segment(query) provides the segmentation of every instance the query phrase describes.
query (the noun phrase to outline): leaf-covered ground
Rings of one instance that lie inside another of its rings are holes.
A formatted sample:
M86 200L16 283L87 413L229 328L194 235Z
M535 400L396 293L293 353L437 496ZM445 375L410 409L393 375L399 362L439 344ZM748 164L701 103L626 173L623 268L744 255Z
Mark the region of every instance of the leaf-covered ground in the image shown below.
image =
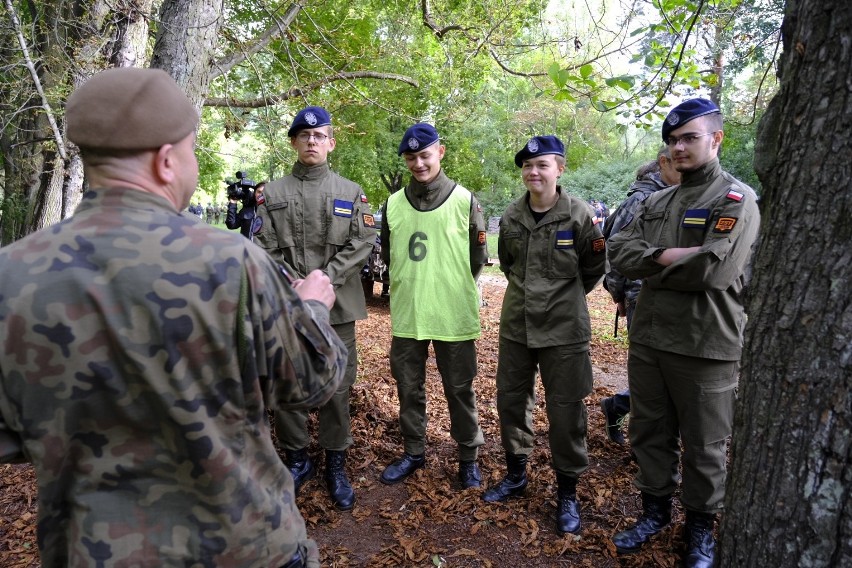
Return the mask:
M608 537L636 519L640 505L638 494L631 483L635 470L628 447L619 447L606 440L598 399L626 387L626 344L621 336L613 338L613 303L600 287L588 297L595 333L591 352L595 374L595 391L587 400L589 419L588 446L591 466L581 478L577 491L582 509L583 530L580 536L559 537L554 525L556 487L547 445L547 424L540 387L535 413L536 448L530 458L529 483L525 498L490 505L481 500L481 489L460 490L456 481L457 447L450 437L448 414L434 360L427 367L428 418L427 465L404 483L387 487L377 480L384 467L399 456L403 446L397 424L398 406L395 385L389 370L390 323L387 300L376 296L368 300L369 319L358 323L359 377L351 396L354 445L350 450L347 468L358 498L354 511L342 514L332 507L320 475L305 485L299 497L299 506L307 522L309 535L320 543L324 566L500 567L505 566L673 567L677 564L682 515L677 511L675 523L638 554L618 558ZM498 481L504 474L503 450L500 445L494 381L497 362L499 315L505 282L499 275L483 277L482 337L478 342L479 374L475 384L486 443L480 450L480 464L486 486ZM0 567L40 567L35 539L36 491L32 468L25 465L0 465ZM309 451L321 463L322 450L313 444Z

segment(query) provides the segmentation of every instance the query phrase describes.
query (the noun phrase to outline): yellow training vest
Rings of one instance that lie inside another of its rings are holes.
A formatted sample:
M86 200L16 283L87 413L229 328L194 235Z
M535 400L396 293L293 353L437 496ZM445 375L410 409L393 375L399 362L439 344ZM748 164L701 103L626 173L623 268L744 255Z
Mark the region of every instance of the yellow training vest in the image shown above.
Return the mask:
M403 191L396 192L388 198L386 220L390 233L390 302L392 334L399 337L451 341L475 339L480 336L479 303L477 287L470 268L470 238L469 234L471 193L457 184L445 202L432 211L419 211L410 204Z

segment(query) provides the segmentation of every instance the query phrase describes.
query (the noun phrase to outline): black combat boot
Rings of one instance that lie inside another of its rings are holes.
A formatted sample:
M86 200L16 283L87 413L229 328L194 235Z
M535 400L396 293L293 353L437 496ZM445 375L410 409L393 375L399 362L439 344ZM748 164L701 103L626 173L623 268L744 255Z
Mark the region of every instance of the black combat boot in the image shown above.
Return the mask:
M328 490L336 508L343 511L348 511L353 508L355 501L355 496L354 491L350 484L344 469L346 458L346 451L340 451L326 450L325 454L326 458L326 462L325 479Z
M651 537L659 532L671 522L671 496L658 497L642 492L643 512L637 522L631 527L614 535L612 540L619 554L627 554L637 552Z
M683 568L712 568L714 564L716 543L713 534L716 516L711 513L703 513L686 510L686 519L685 532L686 550L684 556Z
M380 477L380 482L390 485L401 482L417 470L425 465L425 454L414 455L404 452L402 457L386 467Z
M487 502L493 502L504 501L511 497L522 496L527 486L527 477L526 472L527 456L525 455L506 453L507 474L499 484L488 489L483 495L483 499Z
M458 477L463 489L475 487L476 488L480 487L481 483L481 474L477 462L474 460L470 461L459 461Z
M285 463L291 473L294 480L294 491L297 496L301 486L307 481L313 478L316 473L315 467L307 452L306 447L299 450L285 450L286 459Z
M558 532L562 535L569 533L576 534L580 532L581 525L580 518L580 507L576 497L576 486L577 480L562 474L556 473L558 489L557 492L557 503L556 523Z

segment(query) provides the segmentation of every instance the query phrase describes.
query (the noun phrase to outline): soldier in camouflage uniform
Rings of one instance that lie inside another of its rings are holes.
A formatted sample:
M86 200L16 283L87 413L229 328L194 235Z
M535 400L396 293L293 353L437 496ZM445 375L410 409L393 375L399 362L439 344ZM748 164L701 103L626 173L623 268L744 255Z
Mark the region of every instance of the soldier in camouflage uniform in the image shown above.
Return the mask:
M375 238L374 221L366 198L360 186L332 172L326 159L335 146L330 114L321 107L307 107L296 115L288 133L298 158L289 176L269 182L257 196L257 213L260 224L255 241L298 279L318 268L329 275L336 292L336 301L331 312L331 323L350 351L345 378L331 400L319 409L319 443L325 450L325 483L335 505L339 510L352 510L356 497L344 469L347 449L352 445L349 403L350 390L356 379L357 363L355 321L367 317L365 298L360 279L360 271L372 250ZM315 475L315 466L307 451L309 440L306 410L275 412L275 430L298 488Z
M524 494L527 485L526 466L534 441L532 416L536 374L540 374L545 393L549 430L548 439L558 486L556 524L559 533L577 533L581 530L580 509L576 496L577 479L588 466L586 443L587 415L584 399L591 392L593 378L589 350L591 327L585 296L600 282L605 270L605 242L588 204L564 191L557 183L565 167L564 146L556 136L535 136L515 155L515 164L520 167L527 192L509 206L501 219L498 246L500 266L508 281L501 312L497 383L497 403L503 447L506 453L507 475L483 494L484 501L495 502Z
M659 151L656 160L642 166L636 173L636 180L628 190L626 199L607 220L602 231L607 240L616 234L633 219L645 201L652 193L680 182L680 173L674 169L668 147L664 145ZM616 302L619 315L626 316L628 330L629 330L641 285L641 280L630 280L610 266L604 281L604 286ZM601 399L600 405L606 419L606 431L610 440L621 446L624 442L624 437L620 427L624 417L629 413L630 405L629 388L613 396Z
M81 87L67 101L68 138L80 146L89 187L73 217L0 249L0 461L32 461L38 478L38 542L43 566L246 567L319 566L318 551L295 504L293 479L273 448L267 410L302 408L321 404L337 390L346 360L347 352L327 321L334 295L328 277L317 270L294 290L268 255L241 236L207 226L194 215L183 213L199 177L194 151L197 111L173 80L161 70L125 68L101 72Z
M668 113L661 132L682 179L681 184L656 192L646 199L633 221L610 240L610 263L628 278L643 280L631 328L628 369L631 403L629 437L639 468L634 484L642 491L643 512L636 523L611 538L619 554L634 553L671 521L671 498L680 484L680 498L686 513L684 567L689 568L711 568L715 559L714 523L724 503L728 438L731 434L745 319L743 301L747 270L760 221L756 195L753 190L720 168L718 152L724 137L721 113L712 101L698 98L685 101Z

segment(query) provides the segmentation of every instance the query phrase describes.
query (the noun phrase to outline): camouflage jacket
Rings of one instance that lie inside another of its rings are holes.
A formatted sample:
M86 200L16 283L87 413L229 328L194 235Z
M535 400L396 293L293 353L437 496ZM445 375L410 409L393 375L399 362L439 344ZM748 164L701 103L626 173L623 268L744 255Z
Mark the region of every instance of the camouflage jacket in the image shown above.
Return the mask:
M644 201L653 193L667 186L657 171L642 177L634 182L628 190L627 197L619 206L613 214L608 217L603 229L604 238L609 239L630 223L641 208ZM625 277L610 265L605 277L604 286L616 302L626 301L630 303L635 302L641 287L641 280L632 280Z
M73 217L0 249L0 461L32 461L38 480L38 541L43 566L217 566L267 567L283 565L298 550L318 567L318 554L295 503L293 479L272 446L268 409L308 408L322 404L335 392L346 363L347 351L328 323L328 310L318 302L302 303L268 255L240 235L205 225L193 215L178 213L164 198L136 190L119 188L87 192Z

